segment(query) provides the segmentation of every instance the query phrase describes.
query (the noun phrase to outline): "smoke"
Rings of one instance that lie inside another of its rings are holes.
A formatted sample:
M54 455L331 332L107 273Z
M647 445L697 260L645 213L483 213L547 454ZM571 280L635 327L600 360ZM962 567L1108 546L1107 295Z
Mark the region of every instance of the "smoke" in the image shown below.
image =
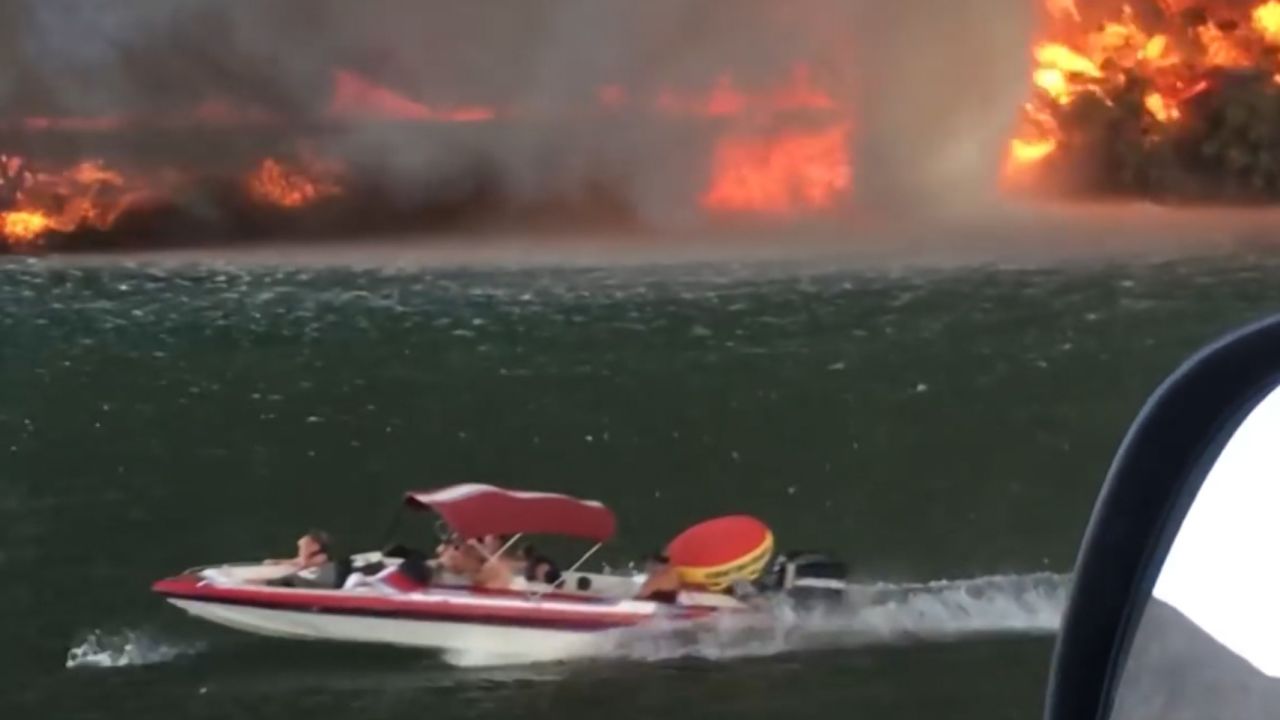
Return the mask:
M301 128L321 117L329 101L335 68L350 68L428 104L560 109L591 103L601 85L616 85L639 97L667 87L709 89L726 72L742 87L777 85L798 61L820 68L822 85L835 95L848 88L852 54L828 28L842 24L842 2L819 0L785 4L761 0L734 3L608 0L524 0L463 4L448 0L274 0L267 2L208 0L140 0L123 4L88 0L16 0L0 12L0 105L9 117L125 116L181 112L213 99L290 118ZM603 185L625 196L646 219L676 222L693 218L691 202L706 180L709 136L725 128L695 124L588 120L562 114L554 121L494 124L433 135L365 123L324 137L320 147L350 160L409 201L479 177L518 198L559 197ZM226 147L204 147L209 162L222 160Z
M15 0L0 9L0 105L8 116L119 116L183 111L213 99L286 117L305 127L325 112L336 68L349 68L427 103L561 109L592 101L600 86L617 85L639 98L669 88L709 89L726 72L743 88L777 86L799 61L812 68L816 83L850 111L858 146L854 152L856 194L864 210L934 209L971 202L994 187L995 172L1026 87L1026 57L1036 4L1027 0L959 0L941 5L931 0L797 0L781 4L775 0L516 0L466 4L448 0L135 0L124 4L90 0ZM563 114L554 121L497 123L431 134L360 123L319 139L320 148L347 159L407 204L438 194L471 192L478 181L519 200L588 196L600 186L621 197L648 225L679 226L695 222L697 193L706 185L711 138L724 132L762 130L776 120L748 118L710 123L665 123L625 116L608 122ZM207 162L226 162L227 146L202 140L188 142L180 154L202 153ZM144 140L130 146L128 153L157 152Z
M87 113L163 107L166 103L200 100L209 89L278 109L315 109L333 66L351 66L374 72L397 87L421 97L478 102L525 100L562 104L608 81L640 89L654 82L708 82L730 67L746 81L764 79L801 57L828 55L838 49L820 41L825 24L839 17L840 1L808 0L782 8L775 2L744 0L732 4L670 0L639 4L622 0L525 0L485 3L458 3L445 0L372 0L357 5L339 0L274 0L267 2L208 0L150 0L107 4L89 0L20 0L4 12L16 18L1 30L6 66L18 69L3 89L5 106L33 112Z
M971 210L994 202L1000 164L1028 90L1032 37L1041 20L1040 3L1032 0L955 0L944 3L916 0L881 2L867 0L858 4L855 45L858 49L860 137L858 152L861 201L871 210L941 212Z

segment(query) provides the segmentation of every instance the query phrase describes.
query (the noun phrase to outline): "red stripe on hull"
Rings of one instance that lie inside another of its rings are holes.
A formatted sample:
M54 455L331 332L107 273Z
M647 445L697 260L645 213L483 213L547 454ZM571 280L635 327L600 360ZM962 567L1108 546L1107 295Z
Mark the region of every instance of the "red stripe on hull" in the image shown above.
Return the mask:
M615 601L559 597L558 601L582 605L581 610L531 606L511 607L469 603L467 597L422 596L392 597L334 591L318 591L303 589L264 589L206 584L196 575L184 575L157 581L152 589L159 594L171 598L305 612L391 617L414 620L509 625L574 630L605 630L626 627L660 617L672 619L692 619L709 615L711 609L676 608L672 614L606 611ZM506 591L472 593L490 599L524 599L523 593Z

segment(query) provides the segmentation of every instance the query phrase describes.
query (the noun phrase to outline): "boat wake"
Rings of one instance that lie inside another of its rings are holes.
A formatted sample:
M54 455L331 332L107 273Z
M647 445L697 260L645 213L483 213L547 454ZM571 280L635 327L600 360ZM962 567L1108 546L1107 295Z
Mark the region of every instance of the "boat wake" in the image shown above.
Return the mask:
M994 635L1050 635L1056 632L1066 600L1070 576L1046 573L1027 575L992 576L954 581L941 581L918 584L851 584L848 604L801 611L782 601L772 606L772 612L756 617L720 617L710 622L629 629L613 635L604 654L616 658L652 661L682 658L727 659L757 657L822 649L848 649L879 645L938 642Z
M847 602L838 605L801 609L780 598L760 614L718 617L693 623L650 624L603 634L600 643L582 656L556 658L563 661L610 659L640 661L659 661L686 658L728 660L828 649L851 649L881 645L939 642L994 635L1049 635L1057 631L1070 583L1068 575L1042 574L995 576L914 584L850 583ZM203 650L202 643L168 641L144 632L128 629L116 632L95 631L67 652L66 668L119 668L163 663ZM529 665L528 657L454 652L443 656L449 665L472 668Z
M69 669L92 668L115 668L148 665L168 662L178 657L201 651L202 645L192 643L178 644L157 639L139 631L125 630L112 633L97 631L91 633L82 641L68 651L65 666Z

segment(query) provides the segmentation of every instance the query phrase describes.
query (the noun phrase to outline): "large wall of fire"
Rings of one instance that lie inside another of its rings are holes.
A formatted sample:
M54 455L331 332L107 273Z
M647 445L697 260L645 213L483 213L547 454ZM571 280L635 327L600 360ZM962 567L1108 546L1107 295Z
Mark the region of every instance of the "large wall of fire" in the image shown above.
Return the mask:
M1010 146L1004 176L1012 188L1046 190L1074 195L1140 197L1165 201L1251 203L1280 201L1280 0L1134 0L1128 3L1081 0L1047 0L1048 29L1033 48L1032 97L1023 109L1021 128Z
M1027 0L1045 3L1045 23L1032 47L1027 99L1005 157L991 160L1003 166L1003 182L1010 191L1195 200L1268 201L1280 199L1280 0ZM121 239L191 231L206 221L219 234L341 228L338 217L387 215L386 230L424 230L450 215L419 206L377 205L356 167L297 134L290 120L211 96L206 102L166 115L0 117L0 249L97 246ZM312 128L321 138L327 129L364 125L394 128L411 144L419 133L456 133L464 139L485 129L591 118L604 128L621 119L698 125L710 139L692 161L702 172L693 205L709 220L747 216L802 216L846 210L855 194L854 136L859 119L846 88L834 88L799 58L784 79L765 85L743 83L729 70L707 87L669 86L639 90L620 84L600 84L589 101L550 112L544 107L443 104L407 93L366 74L341 67L333 69L328 103ZM136 152L124 161L82 149L100 144L173 135L176 145L199 143L205 136L271 137L282 132L291 138L287 146L274 142L196 172L174 159L181 151L140 163ZM444 207L466 203L452 196Z
M606 134L614 120L642 116L657 122L701 124L714 137L701 163L706 173L695 203L706 215L778 215L829 210L850 194L853 180L849 143L851 114L812 78L808 66L797 62L783 81L768 87L744 88L727 72L707 88L663 88L642 96L619 84L601 85L588 104L554 111L517 107L440 105L406 95L347 68L333 71L331 98L321 117L312 121L311 134L365 125L404 133L406 144L430 134L436 143L444 133L483 133L486 127L562 122L567 115L592 118ZM12 152L0 155L0 234L11 249L40 247L52 241L105 242L151 227L154 216L191 215L183 209L215 196L221 218L231 213L255 230L300 228L290 216L335 218L334 208L369 216L372 197L359 191L360 177L340 157L323 154L305 139L289 143L288 152L265 155L238 169L221 167L212 177L205 162L197 174L166 162L118 165L100 158L43 158ZM26 117L0 126L0 137L32 139L98 135L110 140L125 135L176 133L182 143L215 133L298 135L296 122L211 101L172 117ZM420 205L405 209L387 229L402 230L429 226L442 215ZM58 149L56 138L45 145Z

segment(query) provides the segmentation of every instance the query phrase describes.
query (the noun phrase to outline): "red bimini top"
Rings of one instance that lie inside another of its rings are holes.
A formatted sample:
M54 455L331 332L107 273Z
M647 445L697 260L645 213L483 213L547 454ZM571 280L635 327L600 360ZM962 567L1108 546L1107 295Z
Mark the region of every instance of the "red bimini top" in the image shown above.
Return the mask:
M599 502L553 493L511 490L484 484L460 484L433 490L409 492L405 497L405 503L411 507L434 510L457 533L466 538L477 538L485 535L544 534L574 537L603 542L611 539L616 530L616 520L612 511Z

